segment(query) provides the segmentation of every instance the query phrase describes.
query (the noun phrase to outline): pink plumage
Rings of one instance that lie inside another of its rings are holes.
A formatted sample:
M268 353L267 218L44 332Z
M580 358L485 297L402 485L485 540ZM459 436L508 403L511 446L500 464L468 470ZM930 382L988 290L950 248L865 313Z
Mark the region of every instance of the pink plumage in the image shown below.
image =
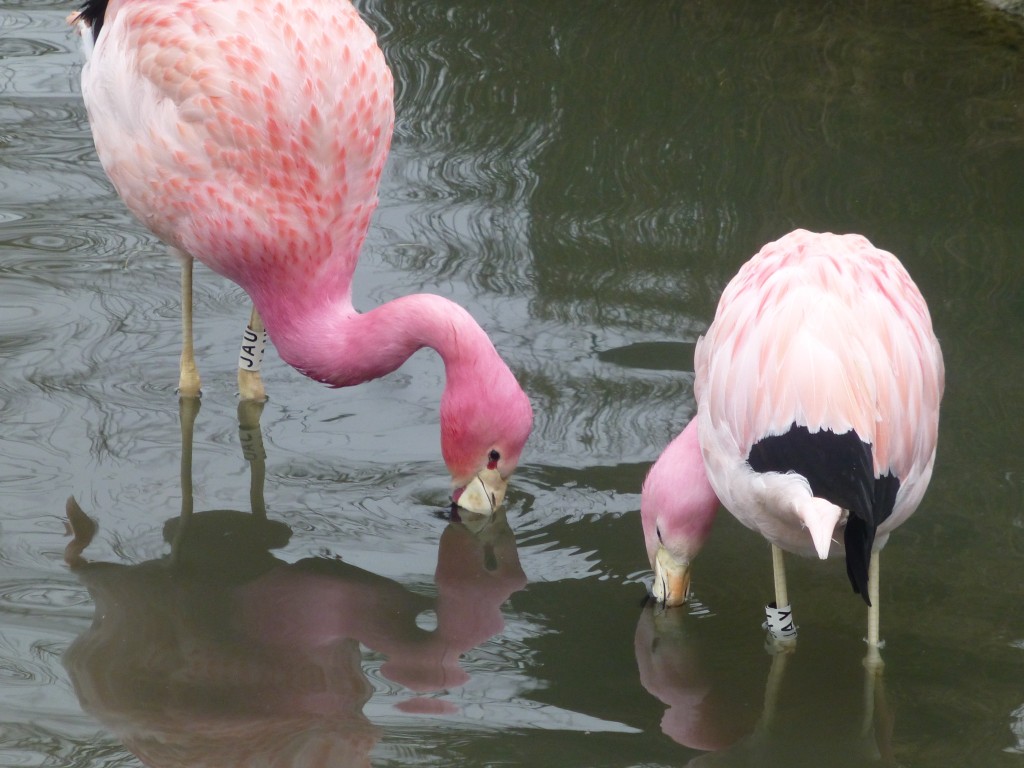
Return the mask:
M296 0L269 2L233 0L89 0L78 19L88 56L81 85L100 161L127 207L165 242L239 284L250 295L281 357L306 375L335 386L349 386L389 373L424 345L436 349L446 365L446 386L441 405L442 451L457 488L480 478L488 507L500 503L506 479L517 464L533 418L528 399L482 329L462 307L435 295L407 296L360 315L350 301L352 277L377 199L378 183L390 143L394 119L392 75L370 29L347 0Z
M783 549L805 555L828 555L827 545L838 516L823 530L818 513L803 503L813 497L807 484L784 474L752 472L747 460L755 444L768 437L785 435L795 424L813 434L826 430L839 435L852 432L871 449L873 479L890 474L900 482L893 509L878 526L878 547L916 508L930 479L936 450L939 408L944 382L943 360L924 299L899 260L858 235L819 234L798 230L766 246L742 267L723 292L714 321L695 350L695 380L700 442L710 482L725 506L741 521Z
M721 502L736 518L784 551L825 558L837 550L829 545L836 534L845 538L848 571L855 590L868 599L868 559L916 509L930 480L935 457L944 372L942 356L924 299L900 261L859 235L816 234L799 229L766 246L740 269L724 290L713 323L697 345L695 359L698 437L707 481ZM692 506L674 515L706 516L706 506Z
M641 498L641 515L647 553L655 575L653 594L658 601L672 605L681 604L688 595L690 580L690 565L710 533L719 502L707 479L698 442L697 422L693 420L665 449L650 469L642 487Z

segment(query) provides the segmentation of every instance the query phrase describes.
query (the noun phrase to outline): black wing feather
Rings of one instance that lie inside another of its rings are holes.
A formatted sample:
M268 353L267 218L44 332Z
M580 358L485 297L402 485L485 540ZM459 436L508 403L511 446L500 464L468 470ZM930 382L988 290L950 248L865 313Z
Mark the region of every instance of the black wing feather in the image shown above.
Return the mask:
M806 478L813 494L847 510L849 514L844 535L847 571L853 589L870 605L867 587L870 557L877 527L892 514L900 481L890 473L878 478L874 477L872 447L851 430L840 435L826 429L811 433L807 428L794 423L786 433L767 437L754 444L747 460L753 470L759 472L794 472Z
M79 11L79 18L85 21L89 24L94 43L97 41L103 24L105 14L108 4L108 0L85 0Z

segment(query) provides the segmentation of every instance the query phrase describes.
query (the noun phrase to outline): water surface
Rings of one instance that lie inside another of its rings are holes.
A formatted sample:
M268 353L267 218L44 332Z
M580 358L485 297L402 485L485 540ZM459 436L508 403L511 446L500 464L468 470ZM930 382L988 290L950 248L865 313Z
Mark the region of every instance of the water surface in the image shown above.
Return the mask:
M243 765L260 758L282 765L808 765L1024 765L1024 510L1022 506L1024 337L1024 31L1019 21L972 2L598 2L367 0L360 4L396 74L397 133L354 291L360 309L421 289L447 295L468 307L518 374L535 405L536 426L501 520L480 530L447 520L437 412L444 371L435 356L422 352L385 379L338 392L304 379L270 354L261 430L239 426L233 364L248 302L238 289L200 267L196 287L197 341L205 394L189 441L196 527L175 539L182 502L182 428L177 399L178 269L159 243L125 212L95 159L78 85L80 58L66 27L67 3L7 2L0 16L0 766ZM796 227L861 232L905 261L929 302L948 368L938 461L929 495L884 551L882 588L883 684L865 696L863 605L850 593L841 564L791 560L790 586L801 633L799 648L776 677L758 623L772 585L768 547L724 514L697 566L691 609L657 615L640 607L647 570L638 515L640 485L649 464L692 415L692 349L729 277L760 245ZM67 497L100 524L81 560L65 561ZM252 517L251 462L265 451L264 518ZM769 680L779 682L770 722L764 711Z

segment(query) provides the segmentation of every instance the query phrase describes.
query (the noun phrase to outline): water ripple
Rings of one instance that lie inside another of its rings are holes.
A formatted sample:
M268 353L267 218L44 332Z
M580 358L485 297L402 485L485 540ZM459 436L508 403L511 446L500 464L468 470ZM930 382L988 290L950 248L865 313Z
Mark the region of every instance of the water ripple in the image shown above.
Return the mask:
M0 199L0 216L4 221L0 234L0 246L5 254L0 269L3 273L25 276L66 289L72 275L107 272L124 266L128 261L135 261L137 254L144 254L153 250L155 239L131 220L126 212L114 209L109 216L98 218L92 212L79 210L73 199L87 193L74 189L75 180L81 177L54 175L53 186L34 189L30 195L42 195L26 204L24 198L31 196L20 187L11 190L11 198L18 197L18 202L7 205ZM51 226L52 208L60 205L64 217L59 228ZM0 183L0 198L4 190Z
M27 351L52 335L53 328L60 327L71 311L71 302L67 297L54 295L52 290L35 279L11 273L6 268L0 271L4 279L0 287L0 356L14 355L18 350Z
M0 685L14 689L29 687L34 688L41 688L55 684L58 679L54 669L50 663L53 659L39 660L34 652L31 641L27 639L29 632L6 630L0 634ZM6 585L0 585L0 589L10 588ZM9 610L5 605L4 612L8 614ZM2 596L6 598L6 591Z
M68 608L84 606L88 606L90 602L87 592L78 585L71 584L39 583L0 582L0 611L8 614L19 613L38 615L44 615L48 613L65 614Z
M96 160L95 151L87 125L84 106L78 97L25 98L17 97L4 101L0 108L0 115L3 119L3 165L21 170L47 170L56 165L65 166L80 174L84 168L93 165L92 174L97 179L103 177Z
M399 242L385 252L385 258L399 266L444 278L457 275L479 291L507 295L529 290L527 246L528 212L521 206L536 184L531 165L547 141L545 125L549 111L537 108L537 93L523 87L506 64L518 60L516 46L523 46L522 57L536 55L520 40L506 36L507 12L495 6L478 9L444 8L420 1L403 7L402 28L389 27L380 38L396 75L396 122L394 148L387 173L402 182L387 184L388 193L382 198L381 225L400 231ZM466 34L452 36L453 23ZM417 243L412 250L405 243Z

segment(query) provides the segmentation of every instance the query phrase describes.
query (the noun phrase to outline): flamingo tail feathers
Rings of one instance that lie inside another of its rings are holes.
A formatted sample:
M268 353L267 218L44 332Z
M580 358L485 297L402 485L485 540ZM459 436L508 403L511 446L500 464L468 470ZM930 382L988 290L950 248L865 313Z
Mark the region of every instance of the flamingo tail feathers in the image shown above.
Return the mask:
M97 40L104 21L104 17L109 0L84 0L76 15L73 15L69 20L70 24L76 21L81 21L85 23L87 27L93 43Z
M807 480L815 497L824 500L849 511L844 537L848 575L853 589L870 606L867 584L869 564L877 527L889 517L893 510L900 483L899 479L889 472L875 478L871 443L865 442L852 430L839 434L825 428L812 432L807 427L794 424L784 434L765 437L752 446L747 461L755 472L795 472Z
M871 605L868 593L868 569L876 528L855 515L850 515L845 529L844 541L846 557L846 570L854 592L861 595L867 605Z
M855 514L851 514L848 520L844 536L847 572L854 592L861 595L867 605L871 605L868 593L868 572L876 531L878 525ZM886 510L884 520L894 508L896 497L900 484L898 479L890 473L874 480L872 510Z

